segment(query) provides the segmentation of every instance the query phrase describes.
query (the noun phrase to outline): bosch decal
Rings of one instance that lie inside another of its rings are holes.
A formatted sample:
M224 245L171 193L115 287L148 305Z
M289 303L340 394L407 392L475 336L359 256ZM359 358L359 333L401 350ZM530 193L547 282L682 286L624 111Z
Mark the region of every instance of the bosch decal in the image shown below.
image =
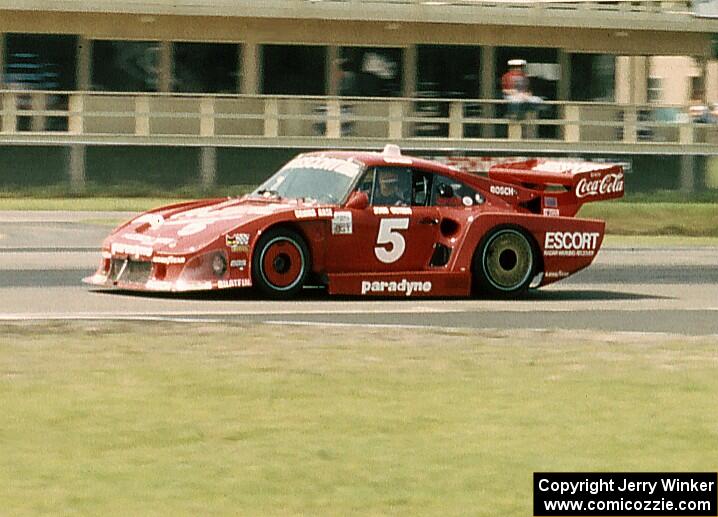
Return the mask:
M517 195L517 191L515 188L507 186L491 185L490 188L490 193L495 195L506 196L512 196L512 197Z

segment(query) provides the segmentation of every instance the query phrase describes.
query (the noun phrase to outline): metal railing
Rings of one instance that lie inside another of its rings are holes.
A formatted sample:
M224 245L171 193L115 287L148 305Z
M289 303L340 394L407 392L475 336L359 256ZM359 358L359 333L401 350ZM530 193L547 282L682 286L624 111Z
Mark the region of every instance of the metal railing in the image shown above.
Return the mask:
M120 142L165 143L170 139L194 145L241 145L247 140L267 142L300 139L308 145L327 146L342 141L359 146L383 140L457 145L491 141L533 143L539 148L546 142L558 142L580 149L602 144L629 145L634 147L669 146L677 147L689 145L701 152L718 153L718 123L697 123L689 118L686 105L630 105L602 102L547 101L532 105L514 105L504 100L481 99L397 98L364 98L297 96L81 92L1 90L0 142L53 140L62 143L106 143Z
M589 11L612 12L640 12L686 14L691 14L693 9L691 0L619 0L609 1L579 0L562 2L558 1L526 0L522 1L512 0L375 0L323 0L319 3L324 5L343 4L370 4L407 5L448 8L455 6L470 6L486 8L518 9L556 11ZM301 1L314 1L312 0L297 0Z
M164 13L169 9L178 13L188 9L217 10L225 10L249 5L261 8L273 8L279 5L289 9L296 6L305 7L309 4L314 8L363 5L396 7L404 5L432 9L449 9L453 7L477 7L486 8L576 11L678 13L687 14L693 13L692 0L610 0L606 1L586 0L559 1L553 0L213 0L200 3L190 0L110 0L96 0L92 2L84 2L80 0L62 0L54 3L51 10ZM10 0L0 0L0 8L23 9L37 9L51 2L33 1L23 5Z

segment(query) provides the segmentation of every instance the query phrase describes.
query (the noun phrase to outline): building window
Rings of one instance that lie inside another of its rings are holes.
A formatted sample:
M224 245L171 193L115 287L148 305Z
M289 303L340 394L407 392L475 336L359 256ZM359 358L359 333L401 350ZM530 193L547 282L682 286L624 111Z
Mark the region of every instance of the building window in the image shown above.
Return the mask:
M76 56L77 40L76 36L23 34L8 33L6 37L6 55L4 75L1 82L10 88L41 90L74 90L76 86Z
M324 95L326 91L326 71L325 67L327 51L326 46L288 45L265 45L262 47L263 53L263 93L278 95Z
M419 45L417 49L417 88L419 96L426 97L457 98L478 98L480 94L480 46Z
M649 77L647 83L647 98L649 103L660 103L663 98L663 79L658 77Z
M159 42L139 41L115 41L97 40L93 42L92 55L92 90L109 91L151 92L158 90Z
M705 82L703 76L690 76L690 83L691 99L702 99L705 93L704 86Z
M389 97L401 96L402 90L402 48L350 47L341 47L340 52L340 60L337 70L339 74L338 89L339 94L344 96Z
M234 44L189 43L174 43L173 60L173 91L180 92L213 93L236 93L238 88L239 46Z
M572 54L571 59L571 74L570 99L574 101L614 102L615 98L615 56L598 54Z

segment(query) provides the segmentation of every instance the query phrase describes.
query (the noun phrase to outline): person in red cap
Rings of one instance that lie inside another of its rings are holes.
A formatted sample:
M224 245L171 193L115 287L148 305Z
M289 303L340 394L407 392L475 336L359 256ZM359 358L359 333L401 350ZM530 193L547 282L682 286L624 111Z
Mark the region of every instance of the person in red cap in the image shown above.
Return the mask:
M501 82L504 99L509 101L508 112L510 118L523 118L524 106L524 101L529 95L529 80L525 71L526 61L522 59L513 59L508 61L509 69L502 77Z

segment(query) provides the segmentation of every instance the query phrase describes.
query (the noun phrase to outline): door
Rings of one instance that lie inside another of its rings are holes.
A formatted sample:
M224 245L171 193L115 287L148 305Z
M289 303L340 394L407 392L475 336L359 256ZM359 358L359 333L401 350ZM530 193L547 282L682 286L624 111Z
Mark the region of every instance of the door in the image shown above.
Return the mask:
M431 190L430 175L404 167L374 167L368 171L359 188L370 193L370 204L367 208L346 210L340 217L351 221L351 233L339 234L333 230L328 242L327 269L328 273L423 271L427 269L439 234L439 208L428 205Z

